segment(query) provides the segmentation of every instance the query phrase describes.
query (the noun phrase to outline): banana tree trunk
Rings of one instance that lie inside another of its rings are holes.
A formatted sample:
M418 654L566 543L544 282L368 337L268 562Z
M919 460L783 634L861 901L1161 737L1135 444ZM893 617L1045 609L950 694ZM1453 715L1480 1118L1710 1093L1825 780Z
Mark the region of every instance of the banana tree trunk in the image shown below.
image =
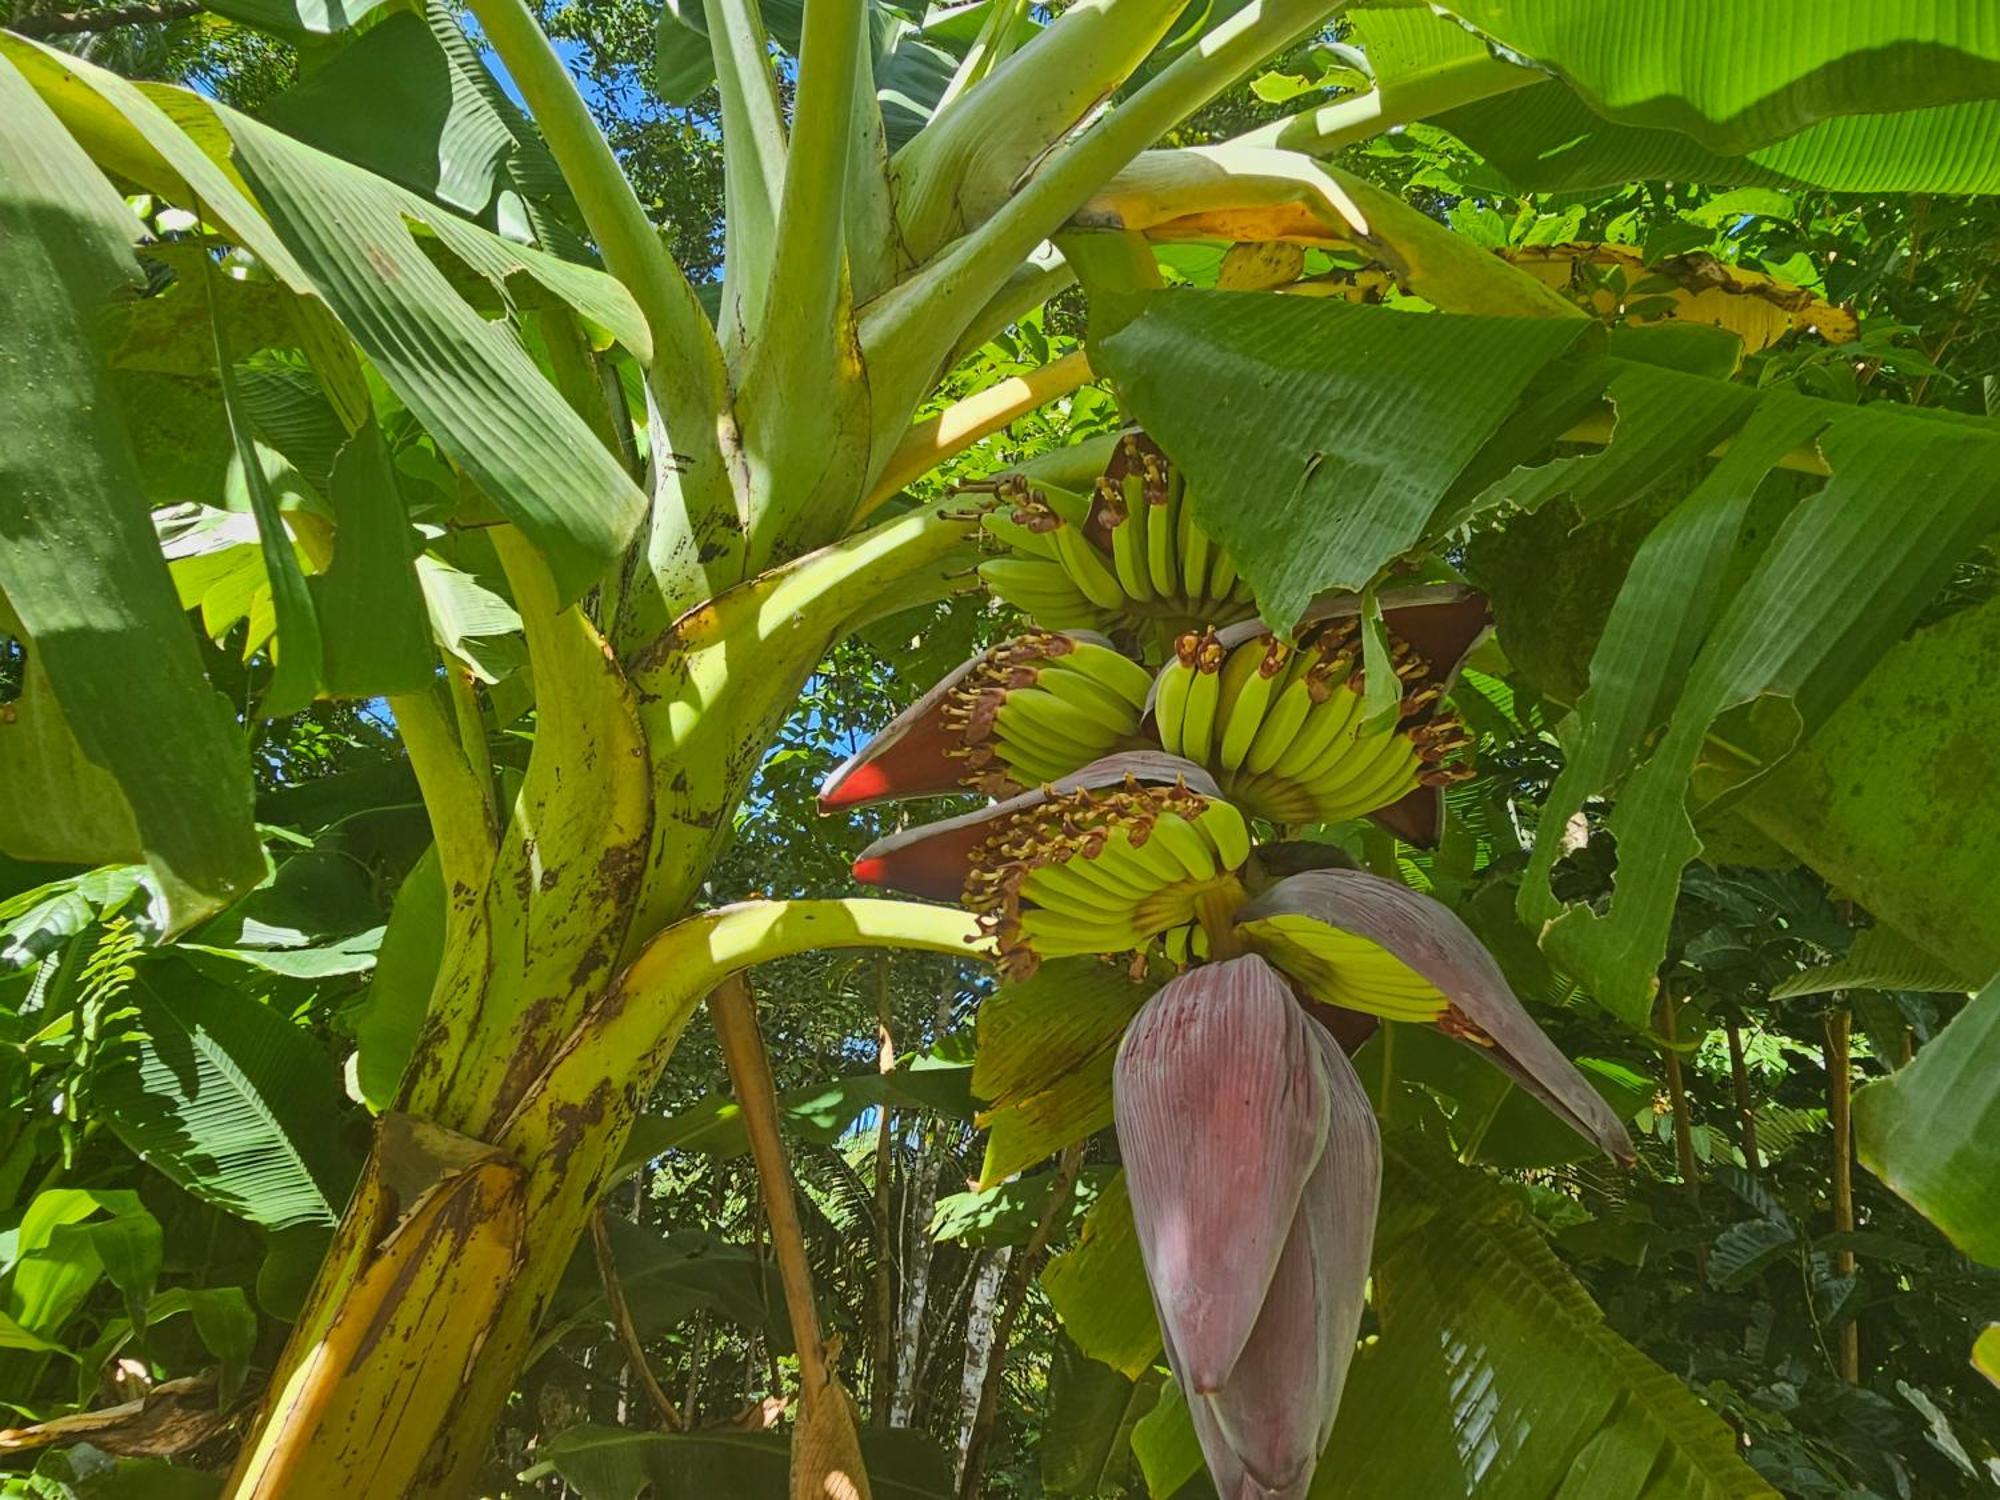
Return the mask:
M686 916L758 759L829 644L880 610L940 597L962 558L971 516L935 511L904 516L773 569L717 596L620 660L577 607L561 608L543 562L505 527L494 535L526 632L538 699L538 737L526 772L503 821L450 717L423 693L392 701L433 824L448 895L443 962L395 1116L385 1116L364 1175L297 1323L232 1480L232 1497L456 1496L470 1491L543 1310L586 1229L636 1116L695 1006L722 979L759 961L811 948L909 946L963 954L980 939L968 919L894 902L757 902Z
M972 920L942 909L879 901L748 902L684 920L650 943L563 1041L544 1070L485 1142L403 1115L385 1115L368 1166L293 1335L230 1488L233 1497L457 1496L469 1492L541 1315L609 1179L634 1117L695 1005L723 978L756 962L814 948L908 946L964 955L980 939Z

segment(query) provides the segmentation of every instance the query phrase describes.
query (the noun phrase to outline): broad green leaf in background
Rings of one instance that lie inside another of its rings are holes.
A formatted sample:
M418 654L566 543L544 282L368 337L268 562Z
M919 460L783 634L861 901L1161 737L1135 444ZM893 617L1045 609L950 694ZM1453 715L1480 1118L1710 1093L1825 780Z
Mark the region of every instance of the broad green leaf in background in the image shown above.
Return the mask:
M933 1239L954 1241L981 1248L1025 1244L1035 1232L1046 1211L1057 1171L1053 1168L1011 1179L989 1189L950 1194L938 1200L929 1227ZM1053 1239L1058 1242L1066 1238L1066 1228L1088 1211L1106 1182L1118 1170L1111 1167L1089 1167L1079 1173L1069 1205L1054 1227Z
M522 628L520 617L508 600L480 583L476 577L432 555L426 553L415 560L432 630L439 645L489 686L526 662L525 647L518 638Z
M398 889L389 924L383 935L371 983L355 1026L356 1054L352 1068L357 1092L369 1108L379 1112L393 1103L427 1011L444 950L446 903L437 848L433 843L411 869Z
M789 1355L795 1352L783 1288L773 1263L749 1246L727 1244L707 1232L689 1231L662 1236L657 1229L614 1218L608 1221L614 1262L631 1317L642 1339L668 1333L704 1309L766 1338L774 1354ZM606 1317L594 1256L586 1249L576 1257L590 1291L580 1310L586 1315Z
M1084 1497L1123 1493L1122 1485L1132 1466L1132 1429L1153 1407L1160 1394L1161 1378L1151 1371L1136 1381L1082 1354L1068 1338L1057 1339L1048 1375L1046 1418L1039 1445L1039 1467L1044 1489L1050 1495Z
M657 20L652 88L669 105L684 106L693 102L715 79L715 65L702 14L696 0L663 0Z
M1954 567L2000 517L2000 432L1923 419L1886 408L1847 408L1829 404L1820 446L1834 472L1821 491L1796 507L1704 640L1671 706L1656 694L1676 684L1657 675L1662 665L1688 659L1684 609L1664 606L1698 596L1716 545L1700 510L1685 528L1655 531L1654 567L1629 579L1619 605L1658 622L1604 638L1608 670L1637 689L1611 698L1620 720L1592 774L1615 767L1643 729L1670 716L1670 730L1623 789L1609 823L1621 856L1609 912L1570 907L1543 929L1543 946L1613 1011L1635 1021L1646 1013L1683 865L1701 849L1687 812L1687 788L1708 730L1726 710L1755 702L1765 726L1764 765L1779 759L1826 719L1934 595ZM1551 917L1545 876L1564 817L1554 812L1542 824L1544 846L1522 891L1522 914L1533 925ZM1572 810L1591 788L1580 784L1551 807ZM1715 469L1716 486L1733 465L1734 450ZM1607 721L1585 719L1585 736Z
M2000 164L1989 144L2000 127L2000 104L1988 99L1897 113L1838 116L1741 155L1719 155L1679 132L1620 125L1595 114L1566 84L1551 81L1440 113L1431 122L1457 136L1521 190L1565 193L1658 179L1719 185L1816 188L1863 192L1990 193L2000 189Z
M1773 1001L1837 991L1865 989L1965 994L1974 986L1926 950L1893 929L1880 925L1858 932L1848 952L1839 959L1803 971L1772 986L1769 995Z
M22 1491L8 1491L36 1500L211 1500L221 1492L223 1475L172 1463L162 1459L114 1456L86 1442L42 1453Z
M334 555L324 573L309 582L322 636L324 690L338 697L370 697L424 690L434 679L435 657L413 558L415 534L409 526L396 475L379 429L371 419L340 449L332 464L328 493L335 517Z
M240 977L227 972L227 964L241 964L268 973L299 979L317 979L365 973L374 968L385 930L379 926L322 946L221 948L185 941L176 948L198 972L215 973L227 983Z
M332 1222L343 1204L356 1166L337 1130L343 1112L337 1068L308 1033L249 995L174 975L156 964L135 989L141 1026L100 1070L95 1096L109 1126L131 1149L197 1197L271 1229Z
M1825 416L1804 400L1786 399L1761 407L1709 477L1669 511L1640 546L1591 659L1591 686L1578 701L1575 725L1567 740L1564 769L1549 797L1546 818L1558 827L1628 770L1652 731L1668 717L1721 601L1721 583L1733 557L1755 489L1778 458L1820 429ZM1547 886L1559 845L1555 839L1542 839L1532 857L1519 900L1523 919L1539 928L1559 910Z
M389 15L265 107L262 117L288 134L493 227L496 194L517 183L530 189L561 182L538 136L495 82L447 9L433 4L420 12ZM362 96L370 102L365 110L354 107Z
M1203 1457L1181 1390L1175 1381L1166 1379L1151 1411L1135 1426L1132 1437L1133 1452L1144 1475L1149 1494L1158 1500L1177 1495L1192 1478L1202 1473ZM1196 1479L1196 1494L1201 1482Z
M1996 1388L2000 1388L2000 1323L1988 1325L1976 1339L1971 1362Z
M1892 988L1967 989L2000 968L2000 904L1991 899L1993 872L2000 864L2000 710L2000 695L1977 688L2000 670L2000 603L1988 602L1924 627L1890 650L1862 684L1792 760L1752 787L1736 809L1752 824L1842 889L1860 893L1871 913L1933 958L1927 973L1901 962L1876 980ZM1852 964L1886 960L1874 931L1857 936Z
M1734 53L1687 47L1684 24L1712 33L1751 23L1752 12L1713 7L1691 13L1671 0L1625 8L1616 26L1595 27L1580 5L1500 5L1492 0L1470 0L1452 9L1508 44L1508 57L1523 62L1515 77L1497 66L1481 36L1452 15L1418 8L1359 9L1350 14L1389 118L1424 118L1457 136L1522 190L1571 191L1648 180L1885 192L1980 193L2000 189L2000 158L1989 148L2000 121L1990 35L1956 46L1938 46L1937 38L1964 31L1970 5L1849 7L1810 29L1808 45L1796 48L1751 43ZM1696 98L1731 110L1691 134ZM1648 30L1663 25L1676 29L1676 41L1664 49L1648 41ZM1310 115L1277 143L1310 145ZM1894 38L1885 53L1897 66L1883 70L1869 47L1884 37ZM1766 108L1739 109L1747 95L1761 89ZM1668 72L1682 72L1678 92L1660 92ZM1540 71L1546 66L1573 77L1578 87ZM1438 112L1436 103L1453 98L1469 101ZM1776 24L1760 10L1755 25Z
M1856 1144L1861 1160L1973 1258L2000 1268L2000 982L1989 985L1904 1068L1861 1089L1855 1099Z
M909 11L889 4L870 3L866 12L874 82L888 150L897 151L929 121L970 42L978 36L986 6L966 5ZM715 64L708 36L705 11L699 0L670 0L660 8L655 41L653 87L663 100L678 105L690 104L715 81ZM796 55L804 9L798 0L773 0L759 8L772 41ZM1024 11L1020 30L1031 36L1040 27Z
M264 718L294 714L308 706L317 694L323 671L322 640L318 618L293 543L239 396L227 315L214 289L219 276L207 258L202 258L201 273L210 313L212 341L222 400L257 528L266 583L271 595L278 635L273 651L273 671L257 709Z
M1712 1285L1727 1290L1739 1289L1750 1283L1772 1262L1795 1252L1800 1244L1797 1229L1787 1217L1755 1218L1730 1225L1718 1235L1709 1252L1707 1275Z
M1289 628L1321 590L1365 588L1387 563L1415 546L1456 479L1515 407L1532 379L1585 331L1584 320L1452 317L1432 327L1410 315L1325 300L1282 299L1255 293L1177 291L1153 297L1144 313L1100 346L1135 416L1186 472L1200 522L1226 547L1254 588L1265 617Z
M153 1299L148 1309L148 1321L156 1323L184 1312L190 1316L205 1347L215 1356L219 1364L218 1397L225 1405L233 1400L240 1387L257 1339L258 1323L256 1314L241 1287L175 1287Z
M157 1218L135 1203L112 1213L111 1217L57 1225L50 1232L47 1252L57 1260L87 1263L93 1259L122 1295L134 1326L143 1329L163 1260L164 1234Z
M0 364L0 396L13 434L0 457L0 611L25 638L52 696L0 728L0 774L11 794L0 800L0 846L49 858L49 834L71 819L105 840L67 854L86 863L111 863L144 856L161 883L173 925L184 926L260 880L265 860L251 824L249 780L227 706L207 685L147 519L134 455L88 332L106 303L142 278L131 248L138 221L11 64L0 59L0 223L14 252L9 274L0 280L0 325L7 326L11 357ZM133 830L129 843L112 847L121 822Z
M15 1325L39 1337L53 1337L76 1311L106 1269L90 1237L62 1233L81 1224L153 1218L142 1206L136 1192L120 1189L53 1188L37 1193L11 1235L2 1269L9 1273L0 1308ZM135 1282L143 1272L144 1251L134 1244L139 1253L123 1255L123 1268L132 1271ZM100 1212L111 1216L106 1220L95 1219Z
M296 1319L333 1236L328 1226L308 1224L266 1234L264 1257L259 1267L254 1288L257 1307L267 1315L285 1323Z
M679 1433L640 1432L587 1424L564 1431L537 1447L537 1464L522 1476L529 1481L556 1474L585 1500L711 1500L722 1495L734 1500L782 1500L789 1494L789 1438L784 1434L719 1430ZM862 1455L876 1500L944 1500L953 1493L949 1461L928 1436L912 1430L865 1427L860 1433Z
M960 1064L910 1065L931 1060L916 1057L890 1073L862 1073L788 1091L778 1099L780 1125L800 1139L827 1146L845 1136L864 1112L874 1108L915 1109L961 1119L970 1113L969 1085L972 1069ZM738 1103L717 1093L673 1117L641 1116L619 1163L622 1173L670 1149L695 1150L723 1159L744 1155L749 1148Z
M1595 1155L1594 1148L1478 1053L1430 1027L1396 1024L1392 1033L1382 1027L1354 1057L1358 1075L1371 1082L1381 1076L1383 1037L1394 1034L1394 1079L1415 1108L1435 1108L1438 1097L1452 1102L1450 1141L1462 1159L1510 1170L1545 1168ZM1585 1080L1607 1100L1620 1120L1630 1120L1643 1106L1649 1110L1657 1088L1654 1080L1611 1060L1581 1056L1574 1059ZM1385 1113L1408 1118L1397 1101Z
M1830 9L1814 0L1770 0L1755 6L1687 5L1678 0L1627 0L1614 15L1593 0L1451 0L1442 7L1471 28L1566 79L1599 115L1635 125L1681 132L1717 152L1735 154L1775 141L1826 118L1844 114L1876 114L2000 96L2000 29L1982 0L1881 0Z
M1600 1500L1770 1496L1771 1490L1738 1458L1730 1431L1679 1382L1610 1330L1600 1310L1551 1252L1514 1194L1488 1176L1444 1161L1410 1139L1384 1141L1385 1183L1374 1261L1374 1302L1382 1333L1356 1359L1334 1435L1312 1492L1316 1500L1402 1493L1440 1500L1455 1496L1570 1496Z
M266 30L303 36L332 35L354 27L382 5L385 0L221 0L212 7L217 13Z
M1065 1330L1081 1352L1132 1379L1140 1378L1160 1357L1162 1345L1157 1320L1140 1253L1130 1201L1121 1175L1105 1186L1074 1243L1049 1261L1040 1276L1041 1285Z

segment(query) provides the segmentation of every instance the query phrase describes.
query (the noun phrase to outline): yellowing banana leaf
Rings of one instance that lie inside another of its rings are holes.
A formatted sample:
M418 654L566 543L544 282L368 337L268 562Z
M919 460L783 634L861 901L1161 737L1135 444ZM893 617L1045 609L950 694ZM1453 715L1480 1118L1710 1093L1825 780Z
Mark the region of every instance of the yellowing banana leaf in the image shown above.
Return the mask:
M419 194L460 211L491 228L498 227L501 194L567 193L538 135L494 81L448 9L436 4L386 17L264 107L263 118L298 139L382 175ZM357 97L370 101L367 109L354 108Z
M1827 302L1808 289L1747 268L1730 265L1703 251L1674 256L1649 266L1638 246L1571 243L1509 247L1499 252L1504 259L1560 291L1596 316L1642 324L1668 319L1709 324L1736 334L1750 353L1758 352L1794 331L1815 335L1830 343L1848 343L1859 337L1858 321L1852 311Z
M1246 143L1226 143L1218 146L1144 152L1102 187L1072 217L1076 228L1139 233L1154 241L1209 240L1327 246L1356 249L1372 256L1410 289L1441 308L1519 316L1565 316L1574 309L1531 277L1518 273L1391 194L1302 153Z
M978 1046L972 1078L972 1092L986 1103L975 1122L990 1132L981 1173L981 1187L989 1187L1111 1124L1111 1071L1118 1040L1150 991L1115 968L1090 959L1059 959L1044 964L1026 980L1001 986L982 1003L978 1015Z

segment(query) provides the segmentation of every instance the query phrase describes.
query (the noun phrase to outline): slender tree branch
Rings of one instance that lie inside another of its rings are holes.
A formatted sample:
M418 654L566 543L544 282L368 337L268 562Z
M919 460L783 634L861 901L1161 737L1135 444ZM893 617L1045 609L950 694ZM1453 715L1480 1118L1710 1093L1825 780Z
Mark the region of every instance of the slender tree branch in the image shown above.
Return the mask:
M1740 1027L1732 1020L1725 1028L1730 1057L1733 1095L1739 1121L1741 1148L1743 1152L1747 1169L1754 1176L1761 1170L1755 1114L1742 1045Z
M1690 1206L1697 1215L1701 1211L1697 1159L1693 1143L1689 1103L1685 1087L1677 1034L1674 999L1662 983L1658 1015L1672 1112L1673 1129L1678 1167Z
M1094 377L1085 351L1080 349L1027 373L1001 381L964 398L930 420L912 427L855 513L853 521L858 524L915 479L1023 415L1088 383Z
M860 1457L854 1407L834 1371L818 1320L813 1283L795 1191L779 1129L775 1088L749 985L740 973L719 984L709 997L709 1007L748 1135L799 1364L800 1402L792 1454L791 1493L796 1496L848 1496L866 1500L870 1489Z
M774 1083L747 981L739 973L719 984L709 997L710 1012L740 1108L758 1174L773 1254L785 1294L803 1385L814 1391L825 1385L829 1372L816 1310L814 1287L785 1148L779 1130Z
M896 1235L892 1209L892 1113L885 1099L880 1105L875 1151L874 1179L877 1246L875 1273L876 1320L874 1331L872 1416L876 1426L887 1426L893 1398L896 1358L895 1340L894 1269ZM877 1074L887 1076L895 1067L895 1056L892 1029L891 955L885 951L877 956L876 997L878 1036Z
M1030 1238L1009 1268L976 1417L966 1452L958 1494L960 1500L977 1500L982 1491L986 1458L995 1424L1010 1338L1028 1290L1057 1227L1063 1222L1082 1165L1084 1142L1065 1149L1055 1170L1047 1205Z
M1834 1233L1849 1234L1856 1228L1852 1176L1851 1081L1851 1012L1843 1006L1827 1015L1825 1060L1829 1095L1829 1118L1833 1139L1832 1203ZM1859 1383L1858 1322L1850 1315L1840 1327L1839 1373L1850 1385ZM1855 1274L1855 1254L1850 1248L1836 1252L1835 1269L1838 1275L1850 1277Z
M597 1268L614 1327L630 1366L667 1430L683 1430L686 1424L678 1408L654 1376L632 1317L615 1266L604 1206L601 1202L591 1218L590 1231Z
M104 31L138 25L165 24L199 15L206 9L200 0L175 0L171 3L153 5L141 4L16 17L6 24L18 35L34 38Z

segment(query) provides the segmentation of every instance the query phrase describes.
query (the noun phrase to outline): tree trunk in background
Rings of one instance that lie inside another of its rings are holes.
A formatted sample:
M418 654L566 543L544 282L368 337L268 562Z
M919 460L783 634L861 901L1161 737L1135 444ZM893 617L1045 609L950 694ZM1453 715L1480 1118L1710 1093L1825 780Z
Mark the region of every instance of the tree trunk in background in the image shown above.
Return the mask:
M1054 1172L1047 1205L1033 1233L1014 1260L1004 1288L992 1338L992 1347L971 1432L962 1447L959 1481L959 1500L977 1500L983 1486L987 1458L996 1424L1006 1361L1016 1322L1025 1302L1030 1283L1038 1273L1052 1236L1066 1214L1082 1164L1084 1145L1080 1143L1065 1149Z
M876 1320L873 1328L871 1422L878 1427L890 1423L892 1403L898 1380L897 1322L894 1295L897 1236L893 1212L893 1148L892 1112L885 1101L881 1106L875 1148L874 1181L877 1236L875 1278ZM889 954L878 955L877 989L878 1073L887 1075L896 1066L893 1039Z
M984 1252L973 1288L967 1324L967 1343L960 1390L956 1478L962 1482L988 1368L994 1352L994 1335L1002 1283L1011 1251L1006 1247Z
M915 1228L906 1238L903 1251L903 1295L892 1360L896 1372L889 1418L890 1426L908 1427L913 1419L917 1391L922 1331L929 1291L933 1244L927 1230L927 1213L934 1198L943 1150L934 1126L927 1126L918 1136L918 1160L907 1191L907 1212Z
M790 1462L790 1491L795 1500L869 1500L870 1486L860 1453L854 1404L827 1358L792 1176L779 1127L775 1088L749 982L740 974L725 980L710 996L709 1007L749 1139L788 1312L799 1368L800 1394Z
M1826 1060L1829 1096L1829 1118L1833 1139L1832 1188L1834 1233L1847 1234L1855 1228L1852 1174L1851 1090L1851 1012L1843 1009L1828 1014ZM1858 1322L1851 1316L1840 1328L1840 1375L1851 1384L1859 1382ZM1842 1250L1836 1253L1835 1270L1838 1275L1852 1277L1855 1273L1855 1256L1853 1250Z
M1700 1206L1697 1157L1693 1143L1690 1107L1685 1087L1681 1057L1678 1049L1677 1020L1673 998L1662 985L1659 1013L1659 1029L1664 1045L1662 1049L1668 1084L1677 1163L1691 1207L1698 1213Z
M1740 1027L1732 1021L1725 1029L1729 1049L1734 1100L1739 1119L1740 1139L1747 1170L1754 1176L1761 1171L1755 1114L1742 1045Z

